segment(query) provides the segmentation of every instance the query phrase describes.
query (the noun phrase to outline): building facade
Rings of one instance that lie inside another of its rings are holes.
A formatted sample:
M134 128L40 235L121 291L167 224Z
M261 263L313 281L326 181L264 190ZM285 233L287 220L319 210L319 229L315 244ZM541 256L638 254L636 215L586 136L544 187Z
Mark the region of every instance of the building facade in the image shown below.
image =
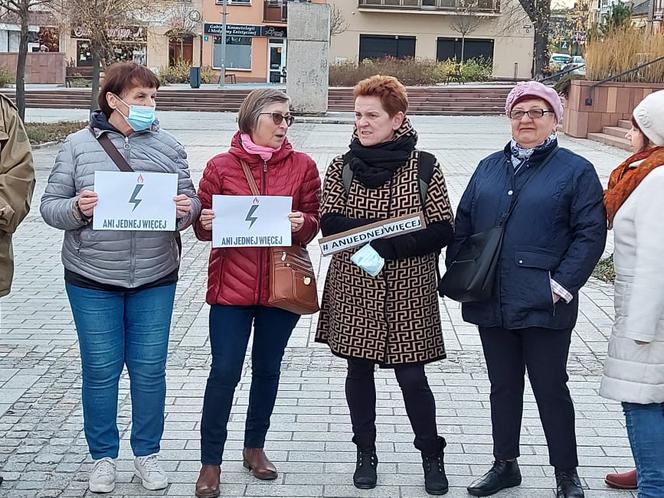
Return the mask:
M201 53L202 65L218 69L224 64L227 74L233 74L236 82L260 82L283 83L287 74L286 61L288 42L288 0L227 0L226 12L227 36L225 54L222 45L222 19L223 5L222 0L203 0L203 40ZM325 3L325 0L311 0L315 3Z
M332 37L330 53L331 64L388 56L440 60L461 59L462 32L464 35L464 59L483 57L493 61L493 76L499 78L530 78L533 59L533 32L531 23L517 1L503 0L333 0L344 30Z

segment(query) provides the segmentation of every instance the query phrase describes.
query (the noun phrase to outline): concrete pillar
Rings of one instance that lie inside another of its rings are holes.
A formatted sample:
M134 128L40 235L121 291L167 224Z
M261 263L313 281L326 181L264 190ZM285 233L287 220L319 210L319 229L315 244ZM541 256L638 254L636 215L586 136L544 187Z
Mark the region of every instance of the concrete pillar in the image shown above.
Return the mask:
M328 57L330 33L330 13L328 4L320 4L297 2L288 2L288 37L287 60L287 92L292 100L292 110L299 114L323 114L327 111L329 67Z

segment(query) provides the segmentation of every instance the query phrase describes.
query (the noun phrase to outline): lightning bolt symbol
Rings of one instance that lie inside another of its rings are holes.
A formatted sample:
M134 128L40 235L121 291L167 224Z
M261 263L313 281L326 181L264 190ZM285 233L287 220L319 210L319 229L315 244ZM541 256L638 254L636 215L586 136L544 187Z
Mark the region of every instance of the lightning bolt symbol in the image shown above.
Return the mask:
M252 205L245 219L245 221L251 222L250 223L249 229L252 229L251 228L255 222L256 222L257 218L256 216L252 216L258 207L258 205Z
M137 184L129 200L129 203L135 204L132 210L132 213L138 206L142 201L142 199L138 199L137 197L139 193L143 187L143 184Z

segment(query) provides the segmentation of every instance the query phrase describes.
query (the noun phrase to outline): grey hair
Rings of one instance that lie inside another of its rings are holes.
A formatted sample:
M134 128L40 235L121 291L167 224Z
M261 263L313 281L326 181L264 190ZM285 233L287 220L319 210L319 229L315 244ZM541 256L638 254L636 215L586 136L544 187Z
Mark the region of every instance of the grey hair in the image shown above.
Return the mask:
M241 132L249 134L255 129L261 112L269 105L275 103L290 103L290 97L285 93L281 91L273 89L258 89L250 92L244 100L240 107L238 114L238 125Z

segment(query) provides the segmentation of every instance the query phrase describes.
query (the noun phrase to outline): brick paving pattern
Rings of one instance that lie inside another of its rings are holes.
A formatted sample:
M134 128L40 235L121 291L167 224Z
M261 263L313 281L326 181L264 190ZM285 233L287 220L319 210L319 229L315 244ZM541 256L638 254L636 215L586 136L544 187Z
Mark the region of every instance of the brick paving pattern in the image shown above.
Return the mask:
M63 285L63 272L59 257L62 233L45 225L37 209L58 146L36 149L37 184L33 209L15 237L16 278L12 294L0 302L0 470L6 481L0 486L0 497L71 497L96 496L87 491L87 473L91 466L82 429L80 394L81 376L76 336ZM313 343L316 316L301 318L283 361L281 386L265 450L281 472L276 482L255 481L241 465L241 448L250 377L248 362L237 390L223 468L222 497L348 497L413 498L425 496L420 457L412 444L413 437L396 381L391 371L378 372L378 422L379 487L363 492L352 487L355 451L344 393L345 362L330 355L326 347ZM165 431L160 456L172 484L160 492L145 491L133 475L133 461L129 446L130 404L127 376L121 380L119 422L122 437L117 488L110 497L168 496L191 497L198 471L200 414L209 361L207 330L208 307L204 302L208 244L196 241L191 230L184 234L183 264L177 291L169 349ZM628 492L609 491L602 482L605 472L627 470L633 466L620 404L599 398L597 392L613 314L613 287L592 279L581 292L581 313L573 337L569 366L571 391L576 403L581 475L589 498L635 496ZM466 497L465 485L488 469L492 460L487 376L476 328L462 321L458 304L445 300L441 309L448 359L426 367L436 400L439 430L447 439L446 466L451 486L448 497ZM419 147L434 152L443 166L452 201L456 204L479 159L502 147L509 137L507 121L497 117L414 117L414 123L420 134ZM175 134L187 148L194 178L197 183L208 158L226 148L235 129L234 114L161 113L162 126ZM530 498L553 497L555 483L534 398L528 387L525 401L520 464L524 478L522 487L502 492L498 497ZM312 155L323 173L328 162L346 148L351 132L350 124L297 123L289 133L295 147ZM627 156L626 152L591 142L561 137L561 144L591 159L605 183L611 169ZM45 111L29 109L28 120L85 119L85 111ZM313 244L310 249L322 285L328 262Z

